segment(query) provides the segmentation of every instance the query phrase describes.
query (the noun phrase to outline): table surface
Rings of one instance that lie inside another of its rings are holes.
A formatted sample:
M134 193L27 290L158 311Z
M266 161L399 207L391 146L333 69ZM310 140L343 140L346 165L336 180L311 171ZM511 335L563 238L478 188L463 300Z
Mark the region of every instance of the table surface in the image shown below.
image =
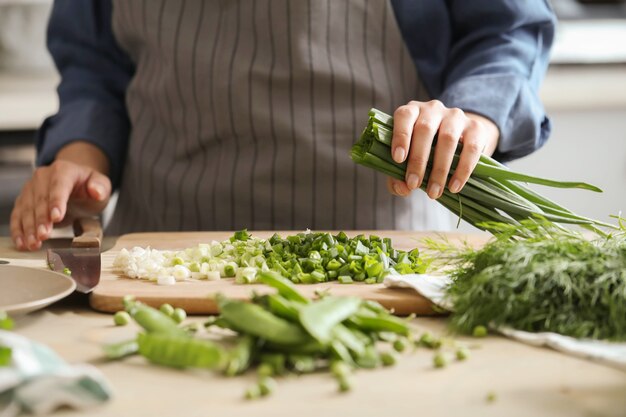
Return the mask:
M83 413L61 409L55 416L207 416L279 416L283 415L314 416L357 415L364 416L414 416L418 413L431 417L449 415L480 416L626 416L626 374L597 364L570 357L547 349L531 347L497 336L480 339L456 338L472 346L470 359L463 363L453 362L445 369L433 369L431 351L421 350L401 356L395 367L357 372L353 379L353 390L347 394L337 394L335 383L328 375L320 374L281 379L274 396L250 403L242 399L242 392L255 381L252 375L230 378L202 372L185 372L148 365L142 358L136 357L119 362L103 362L100 345L130 338L137 329L132 326L119 328L112 325L112 316L90 311L84 301L63 301L42 311L16 318L16 332L49 346L70 363L86 362L98 366L114 388L114 399L106 405ZM44 266L44 252L20 253L13 250L7 238L0 238L0 259L10 259L12 263L40 267ZM446 335L446 318L417 318L412 321L418 329ZM495 393L496 399L492 403L486 400L489 393Z

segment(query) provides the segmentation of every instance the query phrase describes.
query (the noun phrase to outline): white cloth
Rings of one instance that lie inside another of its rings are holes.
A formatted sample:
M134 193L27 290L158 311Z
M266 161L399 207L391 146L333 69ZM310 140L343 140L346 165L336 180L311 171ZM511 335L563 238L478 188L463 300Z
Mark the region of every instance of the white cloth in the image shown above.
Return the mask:
M620 343L583 339L579 339L550 332L535 333L500 327L495 330L503 335L524 343L535 346L544 346L574 356L604 364L614 368L626 371L626 343ZM453 312L453 307L450 301L445 298L445 287L451 283L450 277L444 276L410 274L406 275L390 275L385 278L384 285L390 288L412 288L438 306Z
M14 333L0 330L0 345L12 349L11 362L8 366L0 367L0 417L11 417L16 416L22 412L40 415L51 413L59 407L64 406L80 409L103 403L110 399L111 391L108 384L100 372L94 367L87 365L68 365L49 348Z

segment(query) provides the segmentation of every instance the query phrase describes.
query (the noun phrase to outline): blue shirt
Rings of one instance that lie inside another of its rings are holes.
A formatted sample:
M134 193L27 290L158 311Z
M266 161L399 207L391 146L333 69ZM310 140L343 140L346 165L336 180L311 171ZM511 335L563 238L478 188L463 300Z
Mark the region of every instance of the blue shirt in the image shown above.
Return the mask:
M555 16L546 0L391 0L400 29L422 80L431 97L441 100L445 105L480 114L492 120L500 129L500 138L495 157L503 162L527 155L543 145L550 134L550 122L538 97L538 90L546 70L555 27ZM102 149L110 161L110 176L114 186L119 184L127 149L130 126L125 104L125 90L135 71L134 64L117 43L112 31L112 0L56 0L51 14L48 31L48 47L61 75L61 82L58 88L60 107L58 113L44 121L37 138L38 165L51 164L60 148L73 141L82 140L92 143Z

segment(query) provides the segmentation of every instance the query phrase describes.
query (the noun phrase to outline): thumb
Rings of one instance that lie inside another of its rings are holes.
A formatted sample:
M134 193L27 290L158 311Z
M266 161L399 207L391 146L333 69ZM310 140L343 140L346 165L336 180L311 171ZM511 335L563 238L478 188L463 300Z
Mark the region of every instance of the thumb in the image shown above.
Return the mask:
M88 195L93 199L100 202L107 200L110 197L112 188L110 179L105 175L99 172L94 170L91 174L87 181L86 186Z

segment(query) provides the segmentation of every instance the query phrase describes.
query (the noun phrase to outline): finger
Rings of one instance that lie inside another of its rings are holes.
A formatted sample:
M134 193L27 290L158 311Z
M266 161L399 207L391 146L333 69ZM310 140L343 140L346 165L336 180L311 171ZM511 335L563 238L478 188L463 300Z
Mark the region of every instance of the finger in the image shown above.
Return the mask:
M408 196L410 193L410 191L404 182L388 176L387 181L387 188L390 193L397 196L404 197Z
M420 187L424 177L434 137L440 125L446 110L442 103L438 101L431 101L422 108L419 116L413 128L411 145L406 173L406 182L410 190Z
M51 168L50 188L48 205L51 221L55 223L61 222L65 216L67 211L67 204L77 180L77 174L76 170L63 163L55 163Z
M23 195L23 208L21 212L21 223L23 232L25 237L24 242L26 249L35 250L39 248L41 243L36 237L35 224L36 224L35 219L34 203L33 199L34 197L32 188L31 186L30 192Z
M94 170L91 174L87 182L87 191L89 196L95 200L101 202L106 200L110 197L111 191L111 183L108 177L99 172Z
M420 109L416 102L412 102L408 104L398 107L394 113L394 123L391 147L392 157L398 164L404 162L409 152L413 127L420 113Z
M21 214L20 205L20 199L19 195L15 202L14 207L11 214L10 221L10 230L13 242L18 250L22 250L25 249L24 240L24 236L22 228L21 219L20 212Z
M52 226L48 208L49 192L49 184L50 180L49 169L45 167L36 170L33 176L33 197L35 220L35 235L38 240L44 240L48 238Z
M458 109L450 109L442 121L437 138L427 191L430 198L435 199L439 198L442 194L445 186L447 182L447 178L460 137L467 124L467 119L462 111Z
M449 190L454 193L458 193L464 186L476 166L485 147L485 143L481 138L481 131L477 122L470 120L464 132L462 141L463 145L458 164L456 169L449 182Z

